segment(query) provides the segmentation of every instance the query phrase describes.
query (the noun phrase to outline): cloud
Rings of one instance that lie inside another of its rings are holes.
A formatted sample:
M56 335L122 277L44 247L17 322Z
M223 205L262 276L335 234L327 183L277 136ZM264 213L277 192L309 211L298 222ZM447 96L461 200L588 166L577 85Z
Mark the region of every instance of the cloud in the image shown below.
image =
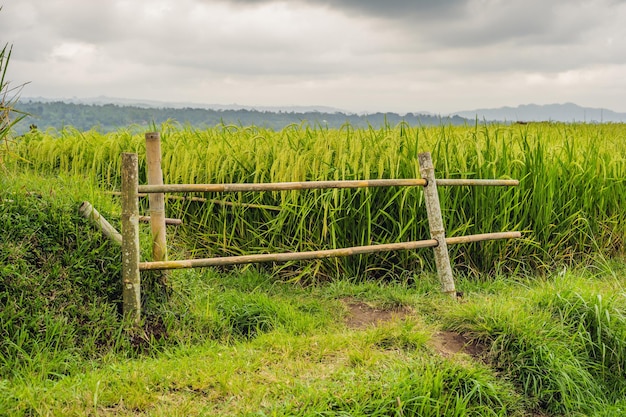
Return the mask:
M533 97L573 102L570 97L588 97L588 101L607 97L616 107L625 105L605 85L611 81L620 86L617 74L626 64L626 2L607 0L466 0L430 1L286 0L113 0L105 2L86 2L82 0L21 0L7 5L0 13L0 28L15 48L11 71L38 94L60 96L110 95L178 101L266 104L322 104L354 110L399 110L472 108L458 103L484 99L514 105Z
M470 46L496 44L511 40L515 40L520 43L530 42L553 43L575 42L581 33L599 23L608 8L621 2L609 0L554 0L547 2L540 0L513 1L507 0L384 0L293 0L289 4L301 4L313 8L325 8L342 13L349 17L374 19L387 26L400 27L407 35L418 34L419 38L436 45L459 46ZM224 2L237 7L246 8L252 5L257 6L276 4L278 0L229 0ZM215 3L210 0L206 3Z
M404 18L408 16L418 16L431 18L446 19L460 15L468 0L386 0L384 1L372 0L292 0L293 2L316 7L325 7L338 10L342 10L347 14L351 14L361 17L365 15L370 16L376 16L388 18ZM277 0L230 0L229 3L242 6L257 5L275 2Z

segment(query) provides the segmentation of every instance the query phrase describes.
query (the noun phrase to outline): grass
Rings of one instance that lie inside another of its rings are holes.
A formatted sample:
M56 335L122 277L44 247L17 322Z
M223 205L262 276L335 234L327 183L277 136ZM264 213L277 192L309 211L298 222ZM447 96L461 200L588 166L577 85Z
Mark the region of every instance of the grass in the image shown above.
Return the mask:
M0 375L18 375L27 370L32 374L61 376L71 371L76 356L98 356L101 350L108 350L119 337L117 305L121 295L121 288L114 278L120 271L120 254L105 240L96 238L85 220L78 216L77 208L80 202L69 197L77 187L68 180L38 180L35 185L28 177L8 175L1 180L0 225L3 237L0 243L0 302L3 307L0 313L2 344L0 348Z
M552 413L567 415L577 412L592 414L624 399L623 366L622 357L624 353L623 333L625 329L623 277L598 280L576 271L546 282L534 282L527 289L513 288L497 296L479 296L477 302L464 304L445 319L447 327L464 333L473 339L490 345L490 360L494 366L512 377L517 386L536 401L536 406Z
M358 297L359 286L329 287L300 287L273 281L265 275L252 271L227 277L210 271L173 274L174 296L166 308L175 311L186 311L190 320L167 323L168 331L199 332L204 339L157 349L146 357L130 359L110 357L91 370L70 375L55 381L12 380L4 386L4 407L16 415L40 414L59 415L112 414L121 415L387 415L394 413L409 415L486 415L503 415L520 409L521 400L510 384L498 380L488 368L479 363L472 364L443 360L427 346L433 326L414 316L359 330L348 329L343 322L346 312L341 299L345 297ZM377 297L366 296L362 299L380 306L396 303L397 285L380 286ZM200 333L199 323L207 318L223 330L219 336L211 331ZM178 334L169 338L189 341ZM421 295L413 291L412 298L417 299Z
M406 273L394 280L364 280L358 277L309 284L285 282L251 265L228 273L209 269L171 272L168 297L152 295L144 300L145 317L142 327L126 333L119 315L119 250L76 214L81 200L90 199L111 220L117 211L117 201L98 190L80 187L74 178L47 179L26 173L3 179L2 229L11 236L0 247L3 259L1 275L3 350L0 372L0 415L211 415L302 416L387 415L454 416L481 415L509 416L545 413L552 415L620 415L626 404L623 374L626 365L624 292L625 268L619 260L599 262L596 269L565 270L544 277L502 276L482 280L457 275L458 287L466 292L461 304L440 295L436 277L428 273ZM451 331L485 351L483 355L441 353L435 343L441 330ZM373 311L400 311L400 315L381 315L385 321L356 328L349 325L350 305L356 303Z
M113 352L85 362L62 376L43 375L24 369L0 383L0 413L15 415L251 415L354 416L388 415L453 416L480 415L509 416L542 412L551 415L619 415L624 405L623 358L624 306L624 272L590 274L582 269L536 280L502 278L493 283L460 280L459 285L469 290L460 304L438 295L436 278L424 276L420 286L399 282L376 283L341 282L304 286L284 283L251 269L226 275L211 270L177 271L171 275L172 297L154 313L163 316L163 340L152 340L138 357ZM359 328L347 327L346 300L358 301L378 309L403 308L408 314L381 323ZM486 354L474 357L467 354L443 355L430 343L439 330L453 331L483 346Z

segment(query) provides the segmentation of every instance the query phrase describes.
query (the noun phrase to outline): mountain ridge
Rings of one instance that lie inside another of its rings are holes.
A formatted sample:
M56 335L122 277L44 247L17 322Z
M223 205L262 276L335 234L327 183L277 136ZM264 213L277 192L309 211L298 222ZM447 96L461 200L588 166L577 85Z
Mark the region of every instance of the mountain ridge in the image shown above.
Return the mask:
M88 130L95 127L107 131L131 125L146 125L171 120L197 127L209 127L218 124L241 124L280 129L291 124L305 123L333 128L339 128L347 123L355 127L377 127L405 122L412 125L471 124L476 122L499 123L532 122L548 121L572 123L581 122L593 123L608 122L626 123L626 114L602 108L583 107L573 103L539 105L535 104L525 104L514 107L505 107L459 111L448 115L439 115L425 111L406 113L383 112L358 114L327 106L258 106L160 102L152 100L124 99L101 96L93 98L54 99L39 97L27 97L20 100L18 109L30 114L26 121L17 126L18 133L23 133L31 123L43 129L51 128L60 129L66 126L73 126L82 130Z
M223 125L254 126L279 130L294 124L299 125L303 124L325 128L341 128L347 124L356 128L394 126L402 122L412 125L464 125L471 121L458 116L444 117L410 113L403 115L392 113L376 113L361 115L338 112L330 113L317 111L297 111L293 108L285 108L278 111L263 111L256 109L208 109L184 107L180 108L154 107L142 107L125 104L79 104L53 100L44 102L24 99L15 108L29 115L15 129L18 134L24 133L31 125L41 130L53 129L60 130L66 127L71 127L84 131L94 128L106 132L132 126L142 129L151 126L171 121L197 128L206 128Z
M603 108L584 107L574 103L568 102L566 103L557 103L540 105L536 104L524 104L513 107L507 106L496 108L490 108L461 111L454 114L464 118L492 121L513 122L533 122L544 121L567 122L585 122L592 123L615 122L626 122L626 114Z
M264 106L244 105L236 103L228 104L185 102L173 102L142 99L133 99L103 96L80 98L75 97L69 98L24 97L20 100L26 102L49 103L59 102L75 104L94 105L105 105L110 104L143 108L178 109L230 110L268 111L272 112L297 112L304 113L309 112L332 113L357 114L342 109L329 106L317 105L270 106Z

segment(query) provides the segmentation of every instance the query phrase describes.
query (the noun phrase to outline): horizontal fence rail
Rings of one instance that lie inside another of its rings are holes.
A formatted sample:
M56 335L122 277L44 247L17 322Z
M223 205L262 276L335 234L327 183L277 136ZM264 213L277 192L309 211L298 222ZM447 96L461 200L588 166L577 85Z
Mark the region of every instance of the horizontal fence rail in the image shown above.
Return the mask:
M448 244L458 244L490 240L520 238L520 232L490 233L446 238L436 186L518 186L520 181L509 179L436 179L430 153L418 154L421 178L288 182L268 183L204 184L163 184L160 163L160 134L149 132L146 136L146 156L148 171L148 185L138 185L138 154L122 153L122 269L124 314L132 317L136 324L140 319L140 271L163 270L269 262L282 262L339 257L387 251L408 250L430 247L434 248L436 265L443 292L453 297L456 293L447 247ZM352 247L314 251L217 257L200 259L167 261L164 207L162 203L164 193L198 193L251 192L382 187L391 186L420 186L424 188L424 195L430 233L430 239L418 241ZM139 193L154 195L159 198L150 199L151 227L153 238L153 262L141 262L139 251L139 217L138 206Z
M246 183L224 184L176 184L154 185L139 185L138 192L143 193L172 193L201 192L249 192L327 189L365 188L376 187L403 186L427 186L427 180L423 179L376 179L372 180L347 180L325 181L288 182L272 183ZM519 186L519 180L463 179L437 179L435 185L442 186Z
M189 268L232 265L269 262L283 262L340 257L389 251L408 250L438 246L439 242L435 239L427 240L363 246L315 251L287 253L234 256L187 260L142 262L139 263L139 270L165 270ZM480 234L446 238L447 245L493 240L517 238L521 237L521 232L502 232L494 233Z

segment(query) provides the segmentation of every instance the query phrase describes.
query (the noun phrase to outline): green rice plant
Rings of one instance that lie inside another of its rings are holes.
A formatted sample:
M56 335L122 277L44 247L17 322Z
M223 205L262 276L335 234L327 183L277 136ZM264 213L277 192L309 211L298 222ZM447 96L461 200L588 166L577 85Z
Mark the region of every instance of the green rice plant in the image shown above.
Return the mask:
M431 151L438 178L515 178L521 181L519 187L440 187L440 197L447 236L514 230L523 231L523 239L457 245L449 249L457 271L475 275L480 272L548 271L563 265L589 262L598 256L616 257L623 253L626 220L622 208L626 203L623 183L626 172L626 148L623 144L624 124L601 125L540 123L526 125L412 126L405 124L357 130L347 125L340 129L313 128L305 123L274 131L262 128L225 125L199 130L171 123L160 126L163 156L162 160L165 183L226 183L397 178L419 178L418 152ZM321 190L255 193L216 193L196 196L210 200L167 203L170 217L183 217L186 225L178 231L179 247L189 248L183 254L201 257L273 252L304 251L425 239L429 236L422 191L418 188L374 188L354 190ZM71 130L27 133L14 148L17 154L30 161L33 168L47 173L89 173L95 182L110 190L119 186L120 153L138 152L142 183L145 179L145 155L142 132L134 127L107 134ZM316 280L339 276L397 277L408 271L432 271L435 265L429 250L416 250L266 267L290 280L315 275Z

